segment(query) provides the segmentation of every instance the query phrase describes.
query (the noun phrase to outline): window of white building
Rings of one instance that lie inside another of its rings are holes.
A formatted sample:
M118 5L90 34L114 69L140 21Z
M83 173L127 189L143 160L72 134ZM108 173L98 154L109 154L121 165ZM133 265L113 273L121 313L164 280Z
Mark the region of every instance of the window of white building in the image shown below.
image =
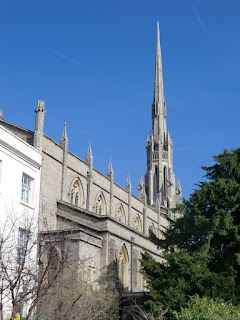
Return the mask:
M33 179L25 174L23 172L22 179L21 197L21 201L25 203L26 204L30 205L32 200L32 189Z
M18 232L18 238L17 255L17 260L19 265L21 265L26 258L27 242L27 234L26 230L20 228Z

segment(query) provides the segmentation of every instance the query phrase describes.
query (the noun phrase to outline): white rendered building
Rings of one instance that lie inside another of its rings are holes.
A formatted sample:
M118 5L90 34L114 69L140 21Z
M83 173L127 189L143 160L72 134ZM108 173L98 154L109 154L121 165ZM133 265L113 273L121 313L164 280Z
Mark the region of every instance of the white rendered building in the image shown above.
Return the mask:
M1 244L0 249L2 256L1 261L5 261L9 270L13 270L11 277L17 269L21 263L23 258L23 249L26 245L27 237L27 232L32 231L37 239L37 232L40 186L40 177L42 156L40 152L12 132L0 125L0 238ZM0 306L3 306L2 310L3 320L10 313L8 308L12 309L11 300L7 294L8 290L4 290L0 297ZM36 270L36 245L30 253L31 257L24 264L30 264L30 260L34 262L33 270ZM17 311L23 313L27 311L27 305L22 305L17 307ZM0 265L0 274L1 284L4 280L4 273L1 269L4 266ZM15 291L16 296L21 295L22 287ZM28 230L30 225L32 230Z

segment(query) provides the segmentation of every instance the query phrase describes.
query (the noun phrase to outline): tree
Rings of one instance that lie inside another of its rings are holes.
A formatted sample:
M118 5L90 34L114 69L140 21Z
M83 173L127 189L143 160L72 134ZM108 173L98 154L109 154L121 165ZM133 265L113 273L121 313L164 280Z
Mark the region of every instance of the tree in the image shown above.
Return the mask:
M52 275L51 279L49 279L49 274L53 265L55 256L55 249L58 244L59 240L56 234L53 235L50 231L45 231L48 235L47 258L44 266L40 271L38 256L43 247L43 241L39 238L38 229L38 220L34 212L27 211L21 214L8 214L4 223L0 227L0 318L1 320L6 319L5 315L9 315L9 320L19 319L23 319L23 313L25 320L32 318L40 301L54 284L61 273L67 261L67 255L64 254L59 264Z
M157 263L148 253L144 253L141 261L144 275L148 281L149 291L151 298L146 300L145 304L155 311L160 306L169 310L168 319L174 318L173 311L185 307L189 297L197 294L201 297L221 298L234 304L240 303L240 148L230 152L226 151L214 157L215 163L212 167L204 167L206 180L200 183L188 200L184 200L181 209L184 215L176 221L171 221L172 225L163 235L163 239L158 239L151 234L152 241L163 250L164 263Z
M100 281L91 281L89 273L86 270L85 264L89 263L88 258L84 261L82 260L79 264L73 261L65 266L62 275L59 277L54 285L44 297L41 301L39 308L39 314L44 315L44 319L61 320L83 320L87 319L98 320L109 320L115 319L115 315L118 308L118 297L115 290L109 286L109 284L105 279L104 284L99 284ZM111 276L112 275L108 274L108 281Z
M187 304L187 307L181 309L180 313L175 313L176 320L238 320L240 317L240 307L232 305L232 303L228 302L224 302L223 300L217 299L210 299L206 297L201 298L198 295L192 296Z
M46 218L41 217L41 224L45 231L38 232L38 219L34 212L25 212L22 214L9 214L0 229L0 320L27 320L31 319L42 320L67 320L96 319L102 320L112 319L118 307L118 298L114 289L106 286L104 279L100 279L104 284L97 282L92 283L89 278L89 274L85 265L88 259L80 260L74 248L75 248L71 240L72 234L71 230L49 230ZM108 274L108 278L112 275Z

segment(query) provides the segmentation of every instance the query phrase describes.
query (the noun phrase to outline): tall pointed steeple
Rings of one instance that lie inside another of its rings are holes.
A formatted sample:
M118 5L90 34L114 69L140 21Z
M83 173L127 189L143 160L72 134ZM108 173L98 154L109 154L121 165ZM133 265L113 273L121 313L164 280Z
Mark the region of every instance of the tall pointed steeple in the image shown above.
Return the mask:
M145 176L145 180L147 199L148 205L155 206L159 203L170 208L175 206L175 177L173 171L173 163L172 142L171 137L167 129L166 120L166 105L164 96L163 81L162 59L160 41L159 23L157 23L156 55L155 62L154 90L154 94L152 106L152 128L150 138L147 142L146 148L147 150L147 172Z
M159 141L163 142L162 140L164 137L166 130L166 106L164 96L163 82L162 59L160 41L160 37L159 24L157 21L157 31L156 48L155 67L154 90L154 94L152 108L152 126L154 139L156 143Z
M155 72L154 91L154 98L153 102L156 103L162 103L164 100L163 84L162 67L161 47L160 46L160 39L159 22L157 22L157 33L156 48L155 67Z

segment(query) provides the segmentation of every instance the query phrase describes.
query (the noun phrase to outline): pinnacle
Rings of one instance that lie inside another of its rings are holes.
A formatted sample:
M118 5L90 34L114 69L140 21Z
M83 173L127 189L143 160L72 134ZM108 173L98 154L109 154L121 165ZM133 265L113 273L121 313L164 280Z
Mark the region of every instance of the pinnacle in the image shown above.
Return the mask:
M146 197L145 186L143 183L142 190L141 199L143 203L146 203Z
M131 184L129 170L128 172L126 184L126 189L129 193L131 190Z
M107 173L108 177L111 177L112 176L114 172L113 173L112 163L111 156L109 159L109 164Z
M160 206L159 195L157 195L156 203L155 206L159 208Z
M182 190L180 182L180 178L178 176L177 185L177 189L175 190L179 193L182 193Z
M64 142L68 142L68 139L66 127L66 123L65 121L64 126L62 133L61 140L60 138L61 143Z
M89 140L88 150L86 158L86 161L88 165L92 166L93 162L93 157L91 147L91 143Z
M142 175L140 175L139 182L137 188L139 190L143 188L143 182Z

